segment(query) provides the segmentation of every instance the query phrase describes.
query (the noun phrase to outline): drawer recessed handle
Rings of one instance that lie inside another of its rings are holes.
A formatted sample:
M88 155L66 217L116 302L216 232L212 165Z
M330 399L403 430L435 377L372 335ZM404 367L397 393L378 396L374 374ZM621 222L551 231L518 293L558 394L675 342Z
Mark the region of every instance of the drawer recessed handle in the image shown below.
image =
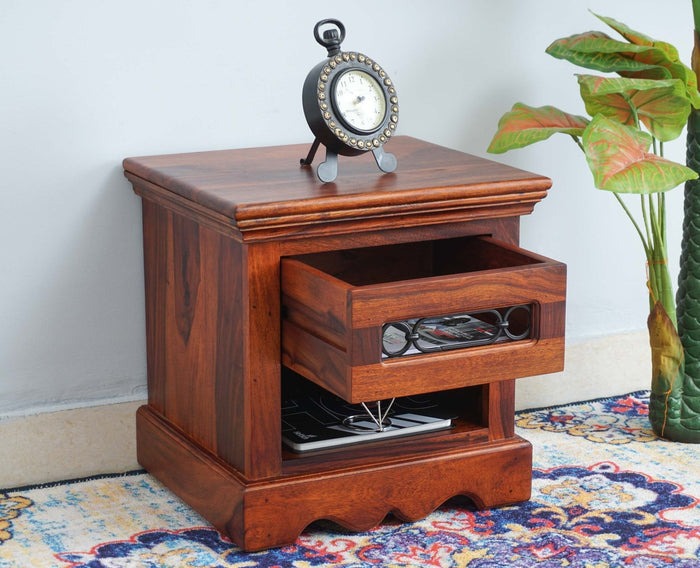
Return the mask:
M529 337L531 309L529 305L519 305L506 308L484 310L454 315L420 318L387 323L382 326L382 354L387 357L397 357L406 354L427 353L459 349L505 341L517 341Z

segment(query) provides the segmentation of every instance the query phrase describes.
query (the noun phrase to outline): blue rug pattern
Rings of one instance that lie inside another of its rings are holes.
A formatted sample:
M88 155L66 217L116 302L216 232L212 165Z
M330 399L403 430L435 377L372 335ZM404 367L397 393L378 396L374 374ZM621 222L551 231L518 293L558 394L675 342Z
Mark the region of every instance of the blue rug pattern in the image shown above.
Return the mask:
M326 521L312 524L293 545L257 553L244 553L144 472L0 492L0 567L142 568L183 567L255 568L260 567L443 567L500 568L504 566L549 568L656 567L700 567L700 447L671 443L655 438L647 423L648 393L640 392L607 399L522 412L516 418L518 434L532 441L534 449L533 493L530 502L477 512L465 498L453 498L424 520L404 524L389 516L381 525L366 533L352 533Z

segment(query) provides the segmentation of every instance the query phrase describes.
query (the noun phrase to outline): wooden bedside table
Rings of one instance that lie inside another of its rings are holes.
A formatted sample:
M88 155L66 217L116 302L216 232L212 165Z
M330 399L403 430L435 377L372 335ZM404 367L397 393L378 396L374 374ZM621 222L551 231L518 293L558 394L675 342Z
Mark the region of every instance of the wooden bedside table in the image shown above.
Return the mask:
M453 495L466 494L481 508L528 500L531 486L531 445L514 434L514 379L563 369L566 271L565 265L518 248L519 217L532 211L552 184L547 178L407 137L398 137L390 143L400 165L394 174L379 175L370 156L344 160L336 183L322 185L310 168L297 165L308 149L302 145L132 158L124 160L125 174L143 203L149 401L137 413L138 459L145 468L246 551L290 544L310 522L325 517L353 530L367 530L391 513L406 521L421 519ZM456 417L448 430L301 453L292 452L281 443L282 388L295 392L324 389L352 403L439 392ZM527 306L529 331L524 339L400 357L381 357L382 326L389 322L512 307Z

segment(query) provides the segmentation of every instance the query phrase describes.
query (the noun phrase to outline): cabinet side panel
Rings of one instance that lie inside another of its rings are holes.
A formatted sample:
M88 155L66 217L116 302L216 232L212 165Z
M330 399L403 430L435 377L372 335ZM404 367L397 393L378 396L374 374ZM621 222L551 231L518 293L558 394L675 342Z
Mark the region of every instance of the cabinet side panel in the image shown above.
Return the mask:
M144 245L146 269L147 333L149 406L204 449L219 457L250 479L276 475L281 469L280 396L280 311L279 258L275 242L249 247L230 237L148 200L144 200Z
M213 339L218 345L216 357L215 383L216 425L218 454L241 471L245 462L242 451L244 447L244 393L242 376L244 376L244 357L243 353L244 337L242 306L242 252L240 243L222 238L221 246L218 252L217 275L218 305L216 335Z
M143 198L142 203L145 289L148 399L151 406L162 413L165 405L165 306L167 263L168 256L169 216L166 210Z
M219 233L144 199L143 203L149 405L209 451L218 453L217 431L222 431L225 439L233 429L232 415L236 415L233 390L240 384L233 377L240 376L242 343L240 313L235 311L241 300L240 244ZM217 408L226 409L223 413L217 412Z
M164 415L207 449L215 451L213 418L214 414L214 366L216 351L215 331L216 319L216 256L217 236L204 229L197 223L174 213L170 213L171 246L168 252L168 272L166 276L166 306L164 324L166 337L165 350L165 364Z

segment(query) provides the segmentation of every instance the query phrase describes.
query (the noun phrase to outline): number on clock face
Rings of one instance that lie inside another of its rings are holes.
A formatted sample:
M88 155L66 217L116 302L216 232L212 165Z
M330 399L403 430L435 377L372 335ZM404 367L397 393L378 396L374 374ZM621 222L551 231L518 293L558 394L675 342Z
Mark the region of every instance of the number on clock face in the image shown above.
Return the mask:
M350 70L337 77L334 89L334 100L337 112L348 127L359 132L371 132L377 129L382 123L386 114L386 102L382 88L375 78L362 70Z

